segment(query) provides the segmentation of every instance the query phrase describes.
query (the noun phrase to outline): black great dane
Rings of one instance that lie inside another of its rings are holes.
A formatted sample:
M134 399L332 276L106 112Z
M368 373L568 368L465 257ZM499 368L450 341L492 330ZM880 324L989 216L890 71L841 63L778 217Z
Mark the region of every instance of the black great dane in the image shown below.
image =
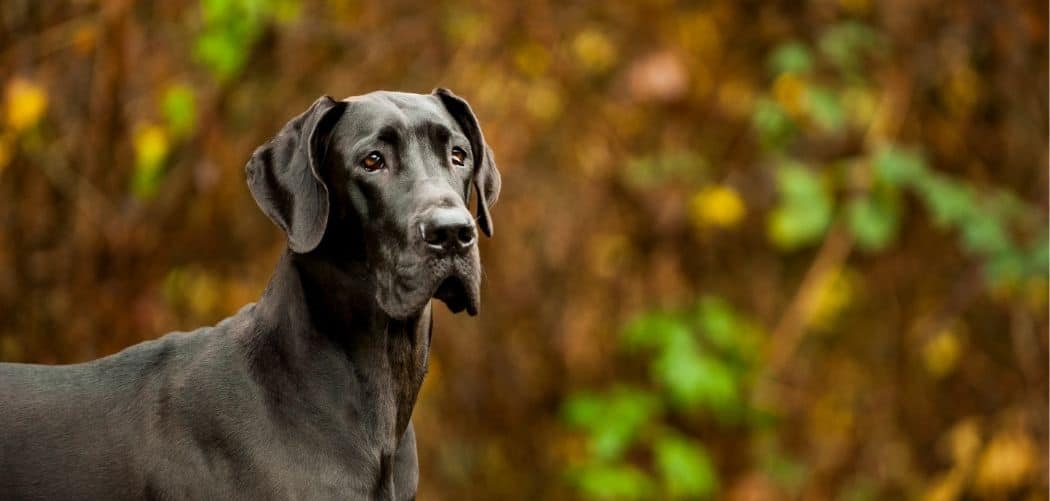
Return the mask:
M379 92L337 101L323 96L252 154L246 168L250 191L261 209L286 234L288 246L261 298L215 326L163 336L93 362L64 366L0 364L0 500L246 499L413 499L419 475L411 413L427 366L432 327L431 298L441 299L453 312L478 312L480 272L476 227L491 237L490 207L498 197L501 179L470 105L445 89L427 95ZM476 193L477 223L467 208L472 192Z

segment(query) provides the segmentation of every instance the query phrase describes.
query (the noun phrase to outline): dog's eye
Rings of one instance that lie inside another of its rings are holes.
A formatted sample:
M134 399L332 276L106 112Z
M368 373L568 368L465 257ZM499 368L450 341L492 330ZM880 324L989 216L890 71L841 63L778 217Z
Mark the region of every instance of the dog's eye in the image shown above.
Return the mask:
M384 161L383 157L379 152L373 151L366 156L361 162L361 167L368 172L373 172L384 167Z
M460 166L464 166L467 155L463 149L458 147L454 147L451 152L452 162L455 165Z

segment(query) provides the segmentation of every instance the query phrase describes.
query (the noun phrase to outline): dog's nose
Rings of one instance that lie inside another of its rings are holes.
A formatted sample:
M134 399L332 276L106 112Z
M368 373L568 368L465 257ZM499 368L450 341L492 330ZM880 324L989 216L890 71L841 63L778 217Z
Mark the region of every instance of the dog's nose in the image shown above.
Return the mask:
M475 228L470 214L462 208L439 208L433 210L420 226L422 237L427 246L433 251L448 252L469 248L475 241Z

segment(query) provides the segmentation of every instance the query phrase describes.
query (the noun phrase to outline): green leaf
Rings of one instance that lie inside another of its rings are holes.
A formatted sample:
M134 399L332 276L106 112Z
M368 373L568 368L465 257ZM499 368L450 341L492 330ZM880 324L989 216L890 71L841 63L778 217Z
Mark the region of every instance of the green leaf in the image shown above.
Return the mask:
M785 110L778 103L766 98L762 98L755 103L752 118L752 123L763 146L772 149L781 147L791 140L795 131L794 123Z
M1045 232L1037 237L1025 248L1021 249L1011 245L1009 251L1000 253L991 257L985 269L986 274L990 281L1001 284L1006 283L1016 284L1027 278L1047 278L1050 265L1050 245L1048 241L1049 235Z
M571 397L563 408L564 419L574 426L583 428L588 432L590 452L595 457L604 460L618 459L630 447L639 432L660 410L660 403L657 398L644 390L628 387L616 387L606 395L582 394Z
M301 5L299 0L272 0L272 11L274 19L282 23L289 23L298 19L301 13Z
M683 408L695 408L703 399L703 387L705 378L698 348L690 333L684 336L678 335L673 338L656 357L650 367L651 375L655 383L666 390L675 406Z
M821 205L790 204L777 208L771 213L767 229L770 239L779 247L786 250L792 250L815 243L824 235L831 219L829 210L824 210Z
M1011 252L1011 242L999 221L991 215L979 211L975 211L965 223L960 225L963 248L972 253L987 257ZM1019 263L1018 269L1024 268Z
M1030 276L1046 278L1050 270L1050 236L1045 232L1038 238L1037 238L1027 253L1027 265L1026 273Z
M586 392L582 392L570 396L563 405L562 410L563 419L570 424L579 427L584 427L589 428L602 419L605 406L605 399L598 395Z
M202 20L205 24L210 24L218 22L221 18L227 15L226 13L234 7L236 0L201 0L200 4Z
M675 435L669 435L660 439L654 446L655 460L657 468L669 493L672 498L686 498L711 497L717 489L717 474L710 458L702 445Z
M919 184L919 191L922 198L933 215L935 225L941 228L966 225L977 216L978 211L974 194L970 187L960 182L936 174L932 174L921 180Z
M718 350L719 356L737 362L742 366L740 370L747 370L759 354L762 334L760 328L746 318L737 313L724 299L716 296L705 296L700 300L696 315L697 323L701 334ZM742 376L738 375L737 380Z
M734 313L728 304L721 298L714 296L705 296L700 300L697 317L701 332L717 347L727 351L734 350L737 345L738 323Z
M690 336L675 338L656 358L650 368L654 382L666 389L672 404L683 409L693 409L703 406L723 414L727 414L734 410L739 401L736 375L724 362L701 351L695 340Z
M895 197L888 195L871 194L871 195L851 201L847 209L846 217L848 225L858 244L863 250L876 251L884 249L895 238L900 217L897 201Z
M137 166L132 173L131 188L133 194L138 198L142 200L147 200L154 197L164 176L164 174L160 164L153 164L149 165Z
M851 72L859 69L864 61L864 57L878 47L879 41L878 34L871 28L859 22L849 21L834 25L826 30L821 36L818 42L819 49L823 55L841 70Z
M1024 217L1029 210L1024 201L1012 192L1001 190L997 190L986 197L984 205L987 212L993 215L1001 221L1010 221L1019 219Z
M1025 264L1024 257L1020 252L1006 252L993 256L988 259L984 270L987 279L992 283L1005 284L1016 284L1021 280L1025 272Z
M777 247L789 250L813 243L823 237L832 220L832 200L818 177L806 167L793 163L786 163L777 170L777 184L781 197L780 204L770 214L767 224L767 232L769 237Z
M888 147L880 150L876 155L874 162L874 166L877 179L892 186L899 186L912 184L920 181L926 177L927 171L924 159L917 152L893 147Z
M252 46L261 34L266 23L275 20L286 22L298 17L299 9L298 0L201 0L200 4L202 24L202 29L195 42L194 55L197 61L205 65L218 79L223 80L230 78L243 66Z
M222 33L204 33L197 39L194 56L209 69L218 79L225 79L231 76L240 68L244 61L244 48L238 40Z
M717 358L709 356L700 356L697 361L698 370L704 375L697 390L702 398L711 408L724 416L733 412L740 403L736 374L723 362Z
M183 84L176 84L168 87L162 98L161 109L169 129L175 137L184 137L194 129L196 120L196 101L195 94L192 88Z
M777 173L777 185L780 192L787 200L793 203L802 203L812 197L820 198L823 192L822 183L813 171L803 164L791 161L780 163Z
M651 498L655 490L652 481L646 473L631 465L617 465L591 464L576 470L573 475L573 481L586 497L597 499L646 499Z
M843 125L845 121L844 113L838 97L835 93L827 89L812 88L807 91L806 96L809 114L817 125L826 131L835 131L840 129Z
M630 322L623 332L623 338L625 346L628 350L635 350L640 348L649 349L655 349L665 346L674 336L689 335L688 327L680 318L664 313L656 312L640 316Z
M769 59L769 65L775 75L788 72L795 73L806 73L812 68L812 56L808 47L804 44L797 41L791 41L783 44L774 49Z

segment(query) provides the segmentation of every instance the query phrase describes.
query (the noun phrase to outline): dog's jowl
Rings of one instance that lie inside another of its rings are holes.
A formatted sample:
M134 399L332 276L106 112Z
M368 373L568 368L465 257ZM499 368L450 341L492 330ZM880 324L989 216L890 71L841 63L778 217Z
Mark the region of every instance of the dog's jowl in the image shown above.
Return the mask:
M185 333L172 333L93 362L64 366L0 364L0 500L121 499L410 499L415 497L418 473L411 413L426 369L432 330L432 298L439 299L455 312L478 313L480 270L477 233L493 234L490 210L500 191L500 175L469 104L445 89L428 94L377 92L341 101L321 97L252 154L246 168L249 189L262 211L285 233L288 245L260 299L217 325ZM467 210L473 196L477 215Z

